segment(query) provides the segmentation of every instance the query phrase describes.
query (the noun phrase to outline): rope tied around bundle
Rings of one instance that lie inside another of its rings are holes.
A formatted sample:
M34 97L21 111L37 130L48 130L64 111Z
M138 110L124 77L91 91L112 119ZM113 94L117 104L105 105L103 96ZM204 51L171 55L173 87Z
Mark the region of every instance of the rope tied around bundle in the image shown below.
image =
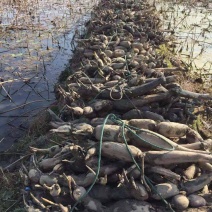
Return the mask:
M142 141L148 144L161 149L162 150L166 150L171 151L175 149L172 145L168 143L171 147L172 148L164 148L154 144L152 144L139 136L134 130L138 131L142 131L143 130L126 124L114 114L108 114L103 123L99 145L98 159L98 163L97 170L95 178L93 182L87 190L85 194L79 198L75 204L73 206L71 210L71 212L73 212L76 207L83 199L83 198L87 196L92 189L96 182L97 182L100 171L101 166L102 148L103 138L105 126L106 125L108 120L110 120L117 124L121 126L122 130L121 130L125 145L128 152L131 157L133 162L138 170L142 173L142 169L136 161L131 152L128 146L127 140L125 136L125 129L129 130L130 131L136 135ZM174 211L171 206L162 196L155 188L153 184L150 179L146 176L144 174L144 178L148 186L157 194L170 210L170 211L174 212ZM166 142L166 140L163 141Z

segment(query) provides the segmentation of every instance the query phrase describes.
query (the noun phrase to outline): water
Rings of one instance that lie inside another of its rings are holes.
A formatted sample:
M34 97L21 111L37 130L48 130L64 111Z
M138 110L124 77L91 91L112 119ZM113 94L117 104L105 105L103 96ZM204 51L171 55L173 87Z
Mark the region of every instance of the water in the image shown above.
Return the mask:
M73 36L83 28L84 22L88 19L90 11L97 1L91 0L36 0L32 1L28 0L6 0L0 2L0 151L6 150L22 135L27 131L29 121L41 110L48 106L55 101L53 89L54 85L57 81L59 74L65 69L72 54L72 47L71 43Z
M156 0L156 5L157 10L161 12L162 24L163 28L167 30L174 30L174 35L178 42L176 52L186 63L190 65L189 67L192 73L197 77L201 78L206 81L204 86L211 87L212 73L212 59L211 61L212 50L212 2L208 1L205 1L206 3L198 1L190 1L190 0L178 2L180 1L174 1Z
M90 0L5 0L0 2L0 82L0 101L0 151L7 150L20 135L26 132L29 120L42 109L46 107L55 101L53 90L53 86L59 75L64 69L72 55L72 48L71 41L75 33L83 26L89 12L97 1ZM173 1L155 0L157 9L161 13L163 29L174 30L179 44L177 45L176 52L183 57L186 63L190 64L190 68L196 76L207 79L206 86L211 86L212 24L212 4L203 5L194 1L184 1L180 4Z

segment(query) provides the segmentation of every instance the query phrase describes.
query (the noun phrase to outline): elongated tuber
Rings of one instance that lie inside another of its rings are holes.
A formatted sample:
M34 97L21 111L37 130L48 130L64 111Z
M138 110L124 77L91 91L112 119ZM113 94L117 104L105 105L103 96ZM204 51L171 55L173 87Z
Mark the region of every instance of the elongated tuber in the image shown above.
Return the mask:
M134 146L130 145L128 145L128 149L127 149L126 145L122 143L108 142L104 142L102 145L102 155L108 158L121 160L124 161L128 162L132 162L132 159L130 154L128 151L129 148L129 150L134 158L136 158L143 157L144 155L141 150L140 150Z

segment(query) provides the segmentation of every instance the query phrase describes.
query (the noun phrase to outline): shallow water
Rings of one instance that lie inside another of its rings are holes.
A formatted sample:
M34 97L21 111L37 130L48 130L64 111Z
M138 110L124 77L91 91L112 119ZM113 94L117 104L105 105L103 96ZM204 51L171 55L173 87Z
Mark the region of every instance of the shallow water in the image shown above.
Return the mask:
M27 0L6 0L0 2L0 80L3 82L0 82L0 152L8 149L22 134L26 132L29 122L35 114L55 101L53 89L59 75L65 68L72 54L73 47L71 43L73 36L82 31L85 22L89 17L89 13L97 1L91 0L37 0L33 1Z
M174 1L156 0L156 5L157 10L161 12L161 16L163 20L162 24L164 29L169 30L174 30L174 35L177 39L178 45L177 43L176 53L188 64L190 64L190 69L196 76L201 78L206 81L205 87L211 86L212 74L212 61L211 57L212 53L212 3L207 3L210 1L205 1L205 3L198 1L181 1L181 3L176 3L180 1Z
M26 132L28 124L34 115L55 101L53 87L59 75L65 68L72 54L72 48L71 41L74 34L80 32L83 27L85 20L89 17L89 12L97 0L5 0L0 2L0 81L0 100L0 152L8 149L22 134ZM190 63L192 72L201 77L207 79L207 86L211 86L212 24L212 5L189 4L185 1L179 5L174 1L156 0L156 7L161 12L163 28L175 31L175 35L178 39L178 44L176 50L179 55L183 55L185 62Z

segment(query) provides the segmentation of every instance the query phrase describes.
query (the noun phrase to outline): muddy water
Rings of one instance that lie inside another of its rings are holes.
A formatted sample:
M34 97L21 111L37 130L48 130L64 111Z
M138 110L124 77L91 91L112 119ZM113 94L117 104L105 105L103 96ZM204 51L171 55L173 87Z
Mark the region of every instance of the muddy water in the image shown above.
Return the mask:
M178 3L180 1L173 1L157 0L155 5L157 9L161 14L163 28L167 30L174 31L174 35L177 39L178 44L177 45L176 52L188 65L189 63L189 68L195 76L201 78L206 81L205 86L212 86L212 56L211 58L212 52L212 2L208 1L193 1L189 0Z
M74 36L76 36L83 30L83 26L85 22L89 17L90 12L92 8L97 2L97 0L37 0L33 1L27 0L6 0L0 2L0 151L6 150L22 135L26 132L30 120L40 111L55 101L53 89L60 73L65 69L72 54L73 46L71 42Z

